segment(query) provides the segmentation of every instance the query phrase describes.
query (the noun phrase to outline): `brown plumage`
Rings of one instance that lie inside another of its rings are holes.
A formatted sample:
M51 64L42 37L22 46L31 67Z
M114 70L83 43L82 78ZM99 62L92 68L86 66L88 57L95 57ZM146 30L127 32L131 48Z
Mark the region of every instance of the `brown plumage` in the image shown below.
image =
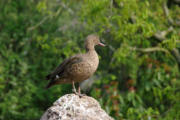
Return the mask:
M50 82L47 86L47 88L48 88L54 85L59 84L68 83L72 83L73 87L75 93L77 93L74 85L75 82L80 82L87 79L91 76L93 75L97 68L99 63L98 55L96 52L94 47L97 45L105 46L105 45L101 43L98 36L96 35L89 35L86 39L85 43L86 53L84 54L78 54L67 59L62 62L51 74L47 75L46 79L51 81ZM79 89L79 95L80 93L80 87Z

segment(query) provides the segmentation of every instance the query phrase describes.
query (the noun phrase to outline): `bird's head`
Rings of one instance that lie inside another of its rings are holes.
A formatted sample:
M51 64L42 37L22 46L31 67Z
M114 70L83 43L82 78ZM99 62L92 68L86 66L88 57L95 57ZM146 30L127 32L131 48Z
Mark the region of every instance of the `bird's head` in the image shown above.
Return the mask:
M90 34L92 35L88 35L85 42L85 46L87 50L95 49L94 48L94 46L99 45L100 46L104 46L102 47L106 46L104 44L100 42L99 36L94 34Z

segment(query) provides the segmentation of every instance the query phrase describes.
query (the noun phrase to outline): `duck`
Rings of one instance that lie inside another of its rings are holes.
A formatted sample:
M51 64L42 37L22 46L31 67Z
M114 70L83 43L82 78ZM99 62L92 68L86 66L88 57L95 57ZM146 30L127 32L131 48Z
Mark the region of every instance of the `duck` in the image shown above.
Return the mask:
M50 81L46 87L47 88L49 88L55 85L62 84L72 84L73 92L78 95L81 95L80 85L78 88L78 93L75 87L75 83L79 83L89 78L95 73L97 69L99 64L99 60L98 55L95 49L95 46L105 46L104 44L100 42L100 40L99 36L95 34L92 34L87 36L85 42L85 46L86 52L82 54L77 54L71 57L66 59L52 72L46 76L46 79Z

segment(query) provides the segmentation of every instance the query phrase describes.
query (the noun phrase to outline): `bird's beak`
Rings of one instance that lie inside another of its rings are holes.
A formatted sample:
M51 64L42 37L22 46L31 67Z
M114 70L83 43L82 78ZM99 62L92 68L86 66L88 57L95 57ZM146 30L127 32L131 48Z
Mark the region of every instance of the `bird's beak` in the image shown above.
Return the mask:
M106 46L106 45L102 43L97 44L104 47Z

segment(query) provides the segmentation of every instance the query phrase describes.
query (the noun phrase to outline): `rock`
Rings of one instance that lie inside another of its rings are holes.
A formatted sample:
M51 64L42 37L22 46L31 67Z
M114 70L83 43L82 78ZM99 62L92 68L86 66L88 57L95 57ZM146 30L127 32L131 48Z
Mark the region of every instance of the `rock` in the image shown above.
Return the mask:
M78 95L72 94L68 94L61 97L56 101L54 102L53 106L50 107L43 115L40 120L115 120L109 116L101 107L97 101L93 98L88 96L79 97Z

